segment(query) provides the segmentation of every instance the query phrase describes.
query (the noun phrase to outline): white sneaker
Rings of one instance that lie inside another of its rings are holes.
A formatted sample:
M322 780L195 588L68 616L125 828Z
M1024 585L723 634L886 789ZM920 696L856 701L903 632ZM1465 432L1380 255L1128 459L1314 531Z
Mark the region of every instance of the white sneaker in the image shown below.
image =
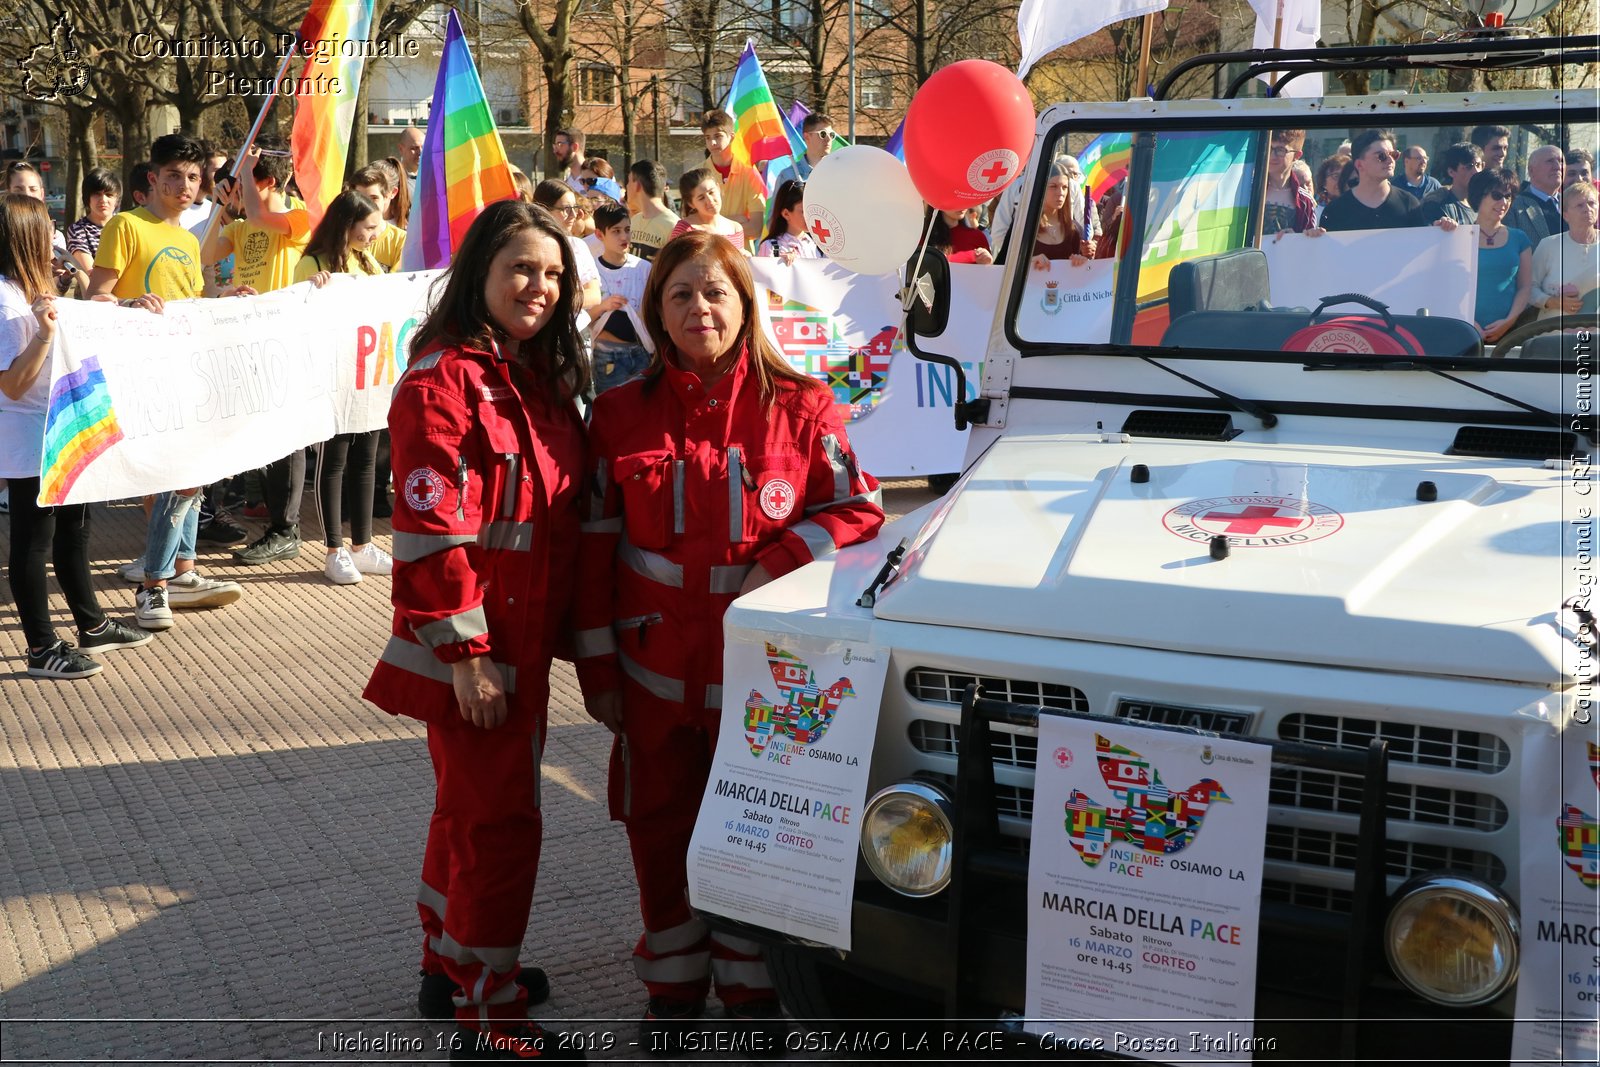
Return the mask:
M168 604L175 609L192 609L221 607L239 600L242 595L242 588L237 582L212 580L202 577L197 570L191 570L168 580Z
M142 559L136 559L117 568L116 574L121 580L131 583L143 583L145 574Z
M341 547L326 557L325 576L336 585L348 585L362 582L362 573L357 567L348 548Z
M137 590L136 599L135 620L141 629L159 631L169 629L173 626L173 615L168 605L167 591L163 586L150 587Z
M363 574L382 575L391 575L393 570L393 557L370 542L361 548L350 552L349 554L357 570Z

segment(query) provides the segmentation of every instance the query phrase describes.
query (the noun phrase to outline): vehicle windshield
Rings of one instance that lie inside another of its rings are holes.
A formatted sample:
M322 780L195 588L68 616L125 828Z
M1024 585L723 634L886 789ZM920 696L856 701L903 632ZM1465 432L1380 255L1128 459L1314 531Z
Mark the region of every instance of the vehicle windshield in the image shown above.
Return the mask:
M1288 360L1385 359L1460 364L1488 358L1515 358L1559 370L1583 321L1593 330L1600 290L1596 269L1594 155L1600 130L1594 122L1568 122L1553 103L1547 112L1490 112L1482 122L1435 114L1380 128L1349 125L1349 116L1311 115L1300 128L1268 128L1236 114L1214 122L1118 131L1069 122L1052 130L1007 252L1019 261L1009 309L1012 336L1024 354L1121 351L1149 355Z

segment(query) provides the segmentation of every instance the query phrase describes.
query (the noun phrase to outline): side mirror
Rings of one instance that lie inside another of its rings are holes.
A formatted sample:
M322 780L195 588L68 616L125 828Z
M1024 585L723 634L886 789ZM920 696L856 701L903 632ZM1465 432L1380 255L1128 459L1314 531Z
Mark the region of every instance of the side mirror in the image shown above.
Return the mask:
M908 333L924 338L937 338L944 332L948 324L951 286L949 264L944 254L936 249L930 248L921 256L920 265L915 255L906 263L909 297L906 326Z

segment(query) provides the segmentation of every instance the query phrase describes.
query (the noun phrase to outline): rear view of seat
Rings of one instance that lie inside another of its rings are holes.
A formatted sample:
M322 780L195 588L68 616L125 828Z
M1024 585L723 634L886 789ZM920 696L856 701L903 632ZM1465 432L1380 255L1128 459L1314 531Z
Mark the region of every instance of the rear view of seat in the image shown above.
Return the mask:
M1266 256L1260 249L1246 248L1210 256L1200 257L1177 264L1172 268L1169 279L1169 313L1172 320L1195 311L1218 311L1237 312L1266 310L1269 306L1269 282Z

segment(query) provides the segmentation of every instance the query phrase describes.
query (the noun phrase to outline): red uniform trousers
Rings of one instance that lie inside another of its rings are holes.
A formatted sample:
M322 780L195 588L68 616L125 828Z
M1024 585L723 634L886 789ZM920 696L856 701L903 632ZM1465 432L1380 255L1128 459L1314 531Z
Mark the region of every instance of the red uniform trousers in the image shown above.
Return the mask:
M539 770L543 731L518 736L462 724L428 724L428 743L436 780L436 802L430 822L418 894L418 908L424 932L423 967L427 972L447 974L464 992L455 998L458 1020L487 1030L489 1019L525 1019L527 1010L526 991L514 980L520 971L518 958L530 916L542 836L539 790Z

